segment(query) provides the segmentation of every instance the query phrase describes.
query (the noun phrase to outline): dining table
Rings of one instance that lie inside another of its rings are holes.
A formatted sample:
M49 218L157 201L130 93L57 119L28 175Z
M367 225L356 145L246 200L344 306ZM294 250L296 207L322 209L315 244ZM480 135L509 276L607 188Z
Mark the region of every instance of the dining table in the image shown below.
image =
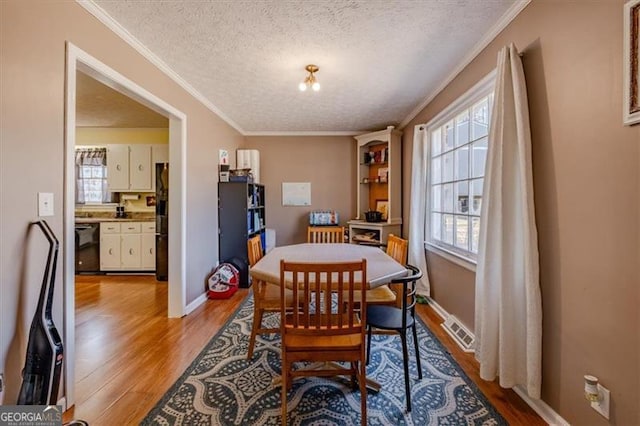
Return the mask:
M321 263L357 261L366 259L367 263L366 276L366 288L373 291L397 278L405 277L407 270L404 266L388 255L378 247L355 244L341 243L303 243L276 247L264 255L249 271L252 279L264 281L269 284L280 286L280 261L284 259L289 262ZM380 388L380 384L371 379L367 378L367 387L377 392ZM281 380L275 380L276 385Z
M393 279L404 277L407 273L406 268L378 247L364 245L343 243L302 243L275 247L264 255L250 270L250 274L253 279L280 286L280 261L283 259L289 262L321 263L358 261L366 258L367 264L366 274L367 278L366 288L371 289L390 283Z

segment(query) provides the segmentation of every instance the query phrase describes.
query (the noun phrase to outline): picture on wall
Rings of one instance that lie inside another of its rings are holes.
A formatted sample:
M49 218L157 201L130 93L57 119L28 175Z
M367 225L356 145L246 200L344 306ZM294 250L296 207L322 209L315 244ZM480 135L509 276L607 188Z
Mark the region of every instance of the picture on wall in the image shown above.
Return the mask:
M640 123L640 0L629 0L624 7L624 62L623 66L624 72L623 89L624 103L623 118L624 124L629 125Z

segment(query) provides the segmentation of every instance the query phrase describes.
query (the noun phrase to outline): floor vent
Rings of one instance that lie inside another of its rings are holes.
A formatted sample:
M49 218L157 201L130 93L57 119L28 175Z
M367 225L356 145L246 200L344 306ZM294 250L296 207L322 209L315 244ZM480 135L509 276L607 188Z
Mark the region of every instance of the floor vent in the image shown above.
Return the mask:
M445 330L449 334L453 337L457 344L466 352L474 352L475 343L475 339L473 334L467 330L457 318L450 314L442 325Z

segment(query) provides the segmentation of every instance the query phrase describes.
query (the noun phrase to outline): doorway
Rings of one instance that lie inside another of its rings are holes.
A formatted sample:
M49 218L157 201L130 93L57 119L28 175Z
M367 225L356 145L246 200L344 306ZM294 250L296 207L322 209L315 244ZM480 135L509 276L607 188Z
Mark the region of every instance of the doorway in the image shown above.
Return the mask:
M171 199L172 204L169 222L169 242L168 317L182 317L186 311L186 284L185 217L186 203L185 199L186 141L186 115L163 101L71 43L67 42L66 93L65 118L65 161L64 228L64 255L63 259L64 293L63 309L64 327L64 343L66 356L64 385L65 409L75 404L75 264L74 260L75 240L75 181L76 73L80 71L107 86L127 96L169 119L169 156L172 167L172 172L169 177L169 183L172 188Z

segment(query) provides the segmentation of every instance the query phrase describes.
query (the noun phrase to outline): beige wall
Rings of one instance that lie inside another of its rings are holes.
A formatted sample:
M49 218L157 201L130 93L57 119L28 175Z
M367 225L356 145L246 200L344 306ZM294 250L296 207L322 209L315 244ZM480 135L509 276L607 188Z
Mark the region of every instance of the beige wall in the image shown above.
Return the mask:
M62 307L63 212L65 65L65 42L69 41L187 115L186 188L187 294L187 304L204 292L205 277L218 259L217 230L217 185L216 168L218 149L223 148L233 151L244 143L243 137L157 69L74 1L1 1L0 6L0 54L1 78L0 182L1 211L0 220L0 372L5 373L7 384L5 403L14 403L20 384L19 373L23 366L27 333L41 284L44 259L42 253L48 248L38 230L27 236L28 223L37 219L36 192L52 192L54 196L54 216L46 219L61 242L53 310L58 331L63 332Z
M405 131L405 165L412 145L414 124L426 122L495 67L498 49L512 41L522 51L530 106L536 211L539 243L543 308L543 400L572 425L604 425L608 422L593 410L583 398L583 374L597 375L612 392L612 425L640 425L640 318L639 231L640 213L640 125L626 127L622 125L622 0L592 1L587 2L534 0L466 69L411 122ZM473 276L455 265L446 266L448 277L441 270L443 260L435 261L435 254L430 254L435 298L454 314L472 323L471 307L466 303L474 293Z
M246 148L260 150L261 172L261 183L265 184L266 195L266 227L276 229L276 245L282 245L306 242L306 230L309 223L308 212L315 210L336 210L339 214L340 224L347 226L346 222L355 216L355 150L356 143L353 137L317 137L247 137ZM282 182L311 182L311 207L282 206Z
M76 127L76 145L96 145L119 144L168 144L169 138L169 128L108 128L86 127Z

